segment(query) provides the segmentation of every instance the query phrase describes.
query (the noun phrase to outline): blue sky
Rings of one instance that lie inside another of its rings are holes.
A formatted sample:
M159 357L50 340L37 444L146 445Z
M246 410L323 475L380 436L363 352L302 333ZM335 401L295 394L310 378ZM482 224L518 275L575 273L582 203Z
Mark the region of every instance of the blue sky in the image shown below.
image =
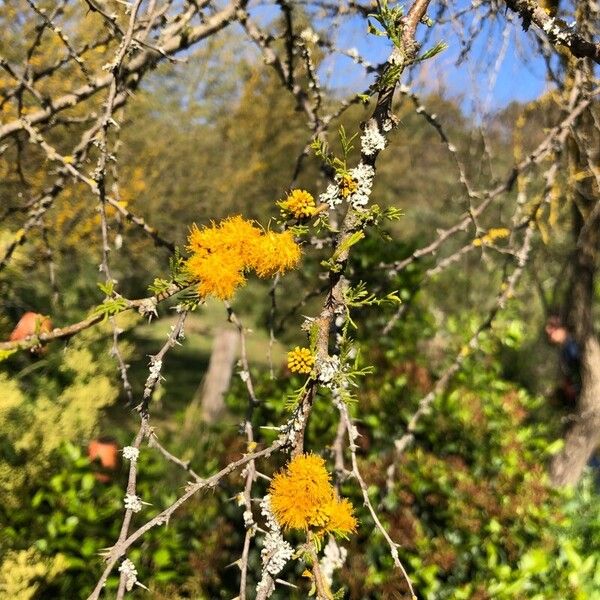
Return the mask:
M473 26L473 13L468 13L458 27L449 23L436 23L430 31L420 25L419 32L421 38L427 30L430 37L425 49L441 40L448 44L448 49L441 54L419 65L414 72L413 86L420 93L443 92L444 96L456 99L466 113L480 120L507 106L511 101L527 102L539 96L547 86L545 65L534 42L535 31L524 32L518 18L511 13L500 12L494 19L475 24L475 40L467 59L457 64L462 48L463 29ZM387 39L368 34L365 19L356 16L340 19L338 24L330 19L315 21L316 31L343 49L356 48L363 57L373 64L381 64L389 54L391 46ZM323 62L319 70L321 84L338 92L341 97L364 91L372 81L372 77L366 76L363 68L344 55L336 54ZM270 3L264 4L259 0L260 4L253 7L252 14L264 24L281 17L279 8ZM454 0L453 12L471 6L471 0ZM436 4L434 0L428 15L434 19Z
M512 101L527 101L539 96L546 86L545 66L532 42L535 34L531 31L527 33L523 32L517 19L510 21L502 14L495 20L477 28L477 36L468 59L457 65L457 61L461 51L461 35L450 24L439 24L432 29L429 47L438 41L445 41L449 47L445 52L422 64L418 69L416 86L422 90L444 91L446 95L458 98L466 112L492 112L502 108ZM388 56L390 45L386 39L367 34L364 20L354 17L336 31L327 30L327 35L335 37L338 45L346 49L354 47L368 60L374 63L380 63ZM321 70L321 74L328 86L352 93L363 89L368 83L361 69L348 58L340 56L325 64ZM458 9L463 4L462 0L456 3Z

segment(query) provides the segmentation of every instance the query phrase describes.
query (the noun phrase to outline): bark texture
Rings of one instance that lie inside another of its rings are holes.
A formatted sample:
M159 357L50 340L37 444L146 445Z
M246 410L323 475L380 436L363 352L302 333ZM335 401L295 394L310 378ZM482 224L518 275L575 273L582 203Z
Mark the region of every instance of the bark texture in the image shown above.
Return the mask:
M595 337L590 336L584 348L582 362L582 388L576 412L572 417L572 423L566 433L564 449L555 456L551 466L551 477L553 484L557 486L574 485L578 482L588 461L600 443L600 345Z
M573 485L578 482L589 459L600 444L600 347L594 325L594 310L595 280L600 262L600 188L597 167L600 157L600 140L593 113L598 108L593 105L581 117L569 144L568 153L570 172L587 175L582 178L572 176L574 250L571 263L571 274L567 303L566 318L569 329L581 349L581 388L575 413L571 417L562 451L555 456L550 471L552 481L555 486Z

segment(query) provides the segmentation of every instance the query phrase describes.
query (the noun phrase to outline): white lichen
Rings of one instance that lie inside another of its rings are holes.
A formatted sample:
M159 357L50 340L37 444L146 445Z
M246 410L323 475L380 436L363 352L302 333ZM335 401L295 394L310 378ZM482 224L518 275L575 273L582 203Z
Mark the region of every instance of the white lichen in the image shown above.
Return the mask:
M335 355L333 356L329 356L323 360L317 363L318 378L321 383L327 387L332 386L335 378L339 371L340 367L340 361L339 356Z
M303 29L300 34L300 38L306 43L310 43L315 44L319 41L319 37L317 33L309 27Z
M329 184L325 192L319 196L319 202L328 204L330 209L334 209L343 202L344 196L341 189L345 179L350 178L354 184L351 191L346 190L345 200L356 210L361 210L368 204L372 189L373 180L375 172L371 166L361 162L354 168L350 170L346 176L339 173L335 175L335 183ZM370 136L369 144L373 141L379 150L382 149L381 142ZM371 151L371 147L367 145L367 151ZM384 141L385 145L385 139L379 134Z
M150 322L153 317L158 317L157 308L158 303L156 298L152 297L153 298L147 298L142 301L138 307L138 311L140 315L149 317L148 318Z
M271 580L278 575L293 555L293 548L283 537L278 523L272 512L270 502L270 495L267 495L260 501L261 513L265 518L268 531L265 537L263 547L261 551L261 558L263 567L261 579L257 586L257 594L264 591L268 597L272 594L274 587Z
M367 205L371 194L373 181L375 173L373 167L361 162L358 166L348 172L356 184L356 188L352 193L348 195L347 200L352 206L355 209L360 209Z
M344 564L347 557L347 551L345 548L338 546L333 536L329 536L329 540L324 549L324 554L320 562L320 568L323 575L331 587L334 571L343 567Z
M131 591L135 585L147 590L148 589L146 586L139 582L137 577L138 575L137 570L133 562L129 559L125 559L120 565L118 570L121 574L124 579L125 583L125 588L127 591Z
M339 185L335 184L329 184L325 192L322 193L319 197L319 203L324 204L328 204L332 211L338 205L342 203L342 199L339 188ZM337 181L337 175L336 178Z
M361 138L361 149L363 154L367 156L371 156L385 148L386 144L386 139L381 133L375 120L371 119L366 125Z
M358 60L360 56L358 50L354 47L350 47L346 52L347 56L354 60L355 62L358 61Z
M124 447L122 452L125 459L133 462L137 461L139 456L139 452L140 452L138 448L131 446L127 446L125 447Z
M138 495L132 494L126 494L123 502L126 510L130 510L135 513L141 511L143 503Z
M131 591L137 582L137 571L135 566L133 562L129 559L125 559L119 567L119 571L125 579L125 587L127 591Z

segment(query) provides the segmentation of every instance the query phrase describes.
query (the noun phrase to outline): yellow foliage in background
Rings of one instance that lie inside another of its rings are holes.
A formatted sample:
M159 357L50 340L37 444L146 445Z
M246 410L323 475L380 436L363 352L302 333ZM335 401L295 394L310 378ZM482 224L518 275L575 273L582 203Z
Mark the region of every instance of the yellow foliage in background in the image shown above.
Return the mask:
M505 228L491 228L482 236L474 239L471 243L475 246L480 246L484 245L493 244L497 240L507 238L511 233L509 229Z
M62 10L63 23L62 34L66 36L71 46L80 50L87 43L90 47L83 54L87 73L96 73L114 52L114 48L95 42L105 38L104 25L101 16L88 11L77 3L69 3ZM36 29L40 26L32 19L17 35L13 34L14 24L23 13L28 4L22 0L0 4L0 26L3 32L3 52L10 62L18 62L29 40L34 38ZM41 97L58 97L88 83L84 70L74 61L64 64L51 75L36 80L36 88ZM35 50L28 58L28 66L33 75L47 71L64 60L65 45L58 35L43 35ZM92 106L99 109L103 100L99 97L71 108L64 114L81 117L87 114ZM24 94L21 114L26 115L41 109L40 101L31 94ZM19 117L17 102L5 103L2 109L3 119L6 122ZM14 88L19 82L3 71L0 80L0 91Z
M68 568L67 560L60 554L50 558L42 558L36 550L31 548L26 550L8 552L0 567L0 597L13 600L30 600L36 597L40 583L51 581Z
M113 376L114 367L105 348L92 352L98 332L86 331L72 341L63 353L59 371L68 382L63 389L31 392L21 388L20 381L0 372L0 430L6 443L10 446L12 452L5 452L0 459L0 492L6 506L17 508L25 486L35 484L36 479L43 476L53 453L65 441L85 441L94 433L103 410L117 400L119 388ZM121 349L125 356L130 352L126 345L122 345Z

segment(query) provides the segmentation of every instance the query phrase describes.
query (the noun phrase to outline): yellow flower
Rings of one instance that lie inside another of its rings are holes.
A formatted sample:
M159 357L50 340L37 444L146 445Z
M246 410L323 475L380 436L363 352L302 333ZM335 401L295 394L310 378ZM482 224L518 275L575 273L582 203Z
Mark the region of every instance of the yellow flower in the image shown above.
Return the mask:
M208 254L220 252L229 252L242 255L247 244L251 244L261 236L261 230L251 222L238 215L226 219L217 225L213 222L207 227L200 229L194 224L188 239L188 250L196 254L204 256Z
M306 374L310 373L315 362L314 357L310 350L307 348L301 348L297 345L292 351L288 352L287 359L288 368L293 373L297 373Z
M347 499L339 500L330 482L330 476L325 467L325 462L321 457L311 454L295 456L288 464L285 470L275 475L270 485L271 507L277 521L285 529L299 529L306 530L310 527L317 528L317 534L329 532L343 535L355 531L357 522L353 515L353 507Z
M357 521L353 513L353 507L349 500L345 499L340 499L336 497L325 509L329 518L324 528L324 532L342 535L355 532L357 527Z
M233 248L239 251L243 251L243 249L247 244L252 243L261 237L262 231L251 221L249 221L238 215L225 219L220 226L220 233L221 241L224 247Z
M293 189L288 195L286 200L278 203L279 206L286 212L298 219L306 218L312 216L316 211L316 204L312 195L307 191L299 189Z
M212 222L210 227L204 227L200 230L197 225L193 224L192 228L188 237L188 242L187 249L197 256L205 256L214 251L219 243L219 238L218 229L214 222Z
M186 262L186 268L193 281L198 281L198 294L203 297L212 295L224 300L230 298L239 286L245 283L245 270L254 268L259 276L264 277L284 272L296 266L300 258L300 250L290 232L278 233L264 232L253 223L240 216L234 216L201 228L194 224L189 234L187 249L192 253Z
M287 529L305 529L311 525L319 525L323 519L319 514L319 510L330 502L332 497L332 490L329 474L325 468L325 461L319 456L309 454L296 456L288 465L285 471L278 473L273 479L270 486L271 506L273 513L281 526Z
M187 269L192 278L199 281L198 288L199 295L203 297L212 296L225 300L231 298L237 288L245 283L244 271L247 266L247 247L253 244L255 240L261 237L261 232L252 221L248 221L239 216L233 216L222 221L218 224L214 223L201 229L197 225L193 225L188 240L188 249L193 253L186 263Z
M279 233L267 231L252 244L251 252L252 252L249 263L255 270L259 277L268 277L273 276L278 273L281 274L297 266L300 260L301 252L299 247L294 240L293 235L290 231Z
M244 265L240 257L233 253L216 253L203 256L199 254L193 255L187 262L187 268L194 278L199 280L198 292L201 297L213 296L225 300L231 298L238 287L246 281L243 272Z

